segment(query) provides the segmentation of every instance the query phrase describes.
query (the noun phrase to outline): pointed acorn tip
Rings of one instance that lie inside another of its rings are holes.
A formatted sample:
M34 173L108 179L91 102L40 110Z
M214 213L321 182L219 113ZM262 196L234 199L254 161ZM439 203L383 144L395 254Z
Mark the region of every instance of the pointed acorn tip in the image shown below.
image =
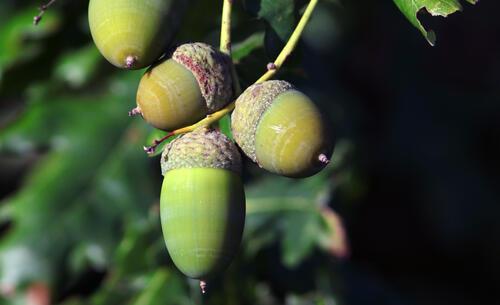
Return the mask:
M135 56L130 55L126 57L125 62L125 68L130 69L132 69L137 61L137 57Z
M206 294L207 290L207 283L205 281L201 280L200 281L200 287L202 294Z
M128 112L128 116L133 117L133 116L142 115L141 109L138 107L133 108L131 111Z
M155 152L156 148L156 146L144 146L143 148L145 152L149 155L153 154Z
M329 164L330 162L329 158L324 154L320 154L318 158L319 161L324 164Z
M38 16L34 16L33 20L33 24L36 25L38 25L42 18L40 15L36 15Z

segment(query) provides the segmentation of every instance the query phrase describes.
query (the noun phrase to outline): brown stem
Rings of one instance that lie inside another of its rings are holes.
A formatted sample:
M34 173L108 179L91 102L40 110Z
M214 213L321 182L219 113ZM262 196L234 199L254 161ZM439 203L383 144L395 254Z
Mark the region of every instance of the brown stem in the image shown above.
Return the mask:
M153 154L156 150L157 147L162 143L170 138L176 134L173 132L169 132L169 133L160 139L157 139L153 141L152 145L148 147L146 146L144 147L144 151L148 154Z
M44 4L42 4L39 8L39 14L34 17L33 20L33 24L37 26L42 19L42 17L46 11L50 6L56 2L56 0L50 0L48 3Z

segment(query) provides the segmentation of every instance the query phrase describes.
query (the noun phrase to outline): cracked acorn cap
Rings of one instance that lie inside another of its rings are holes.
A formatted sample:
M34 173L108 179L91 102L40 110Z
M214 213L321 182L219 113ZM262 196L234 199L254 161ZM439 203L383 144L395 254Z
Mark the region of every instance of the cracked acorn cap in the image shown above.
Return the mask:
M188 277L203 280L209 279L221 272L229 265L238 249L241 241L245 219L245 198L243 186L240 176L241 166L241 156L235 144L219 131L206 128L201 128L176 139L165 148L161 158L162 172L164 176L160 201L160 210L163 235L169 253L175 265Z
M311 176L322 170L329 161L333 148L326 130L326 125L319 110L307 96L295 89L292 85L285 81L273 80L253 85L246 90L237 100L231 120L232 131L235 140L247 156L261 167L273 173L285 176L299 178Z
M209 45L202 43L191 43L179 46L170 58L150 68L141 79L137 93L137 108L147 122L159 129L170 131L196 123L207 115L220 109L230 102L233 96L230 57Z
M116 67L127 69L139 69L149 66L161 56L172 39L178 27L180 18L188 5L188 0L149 0L145 1L123 0L90 0L88 11L88 17L91 34L98 49L105 58Z

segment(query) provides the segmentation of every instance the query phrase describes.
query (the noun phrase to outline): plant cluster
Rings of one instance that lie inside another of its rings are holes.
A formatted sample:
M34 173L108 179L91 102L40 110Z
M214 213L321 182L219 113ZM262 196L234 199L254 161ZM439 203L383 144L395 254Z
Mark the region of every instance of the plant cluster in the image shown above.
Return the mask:
M224 0L220 48L197 42L184 44L168 52L182 15L190 1L170 1L90 0L89 22L94 41L103 56L116 67L132 70L149 67L138 84L137 105L129 114L141 116L154 127L169 133L144 149L151 154L163 143L172 140L163 150L161 165L164 181L161 193L161 213L162 227L168 250L176 266L189 277L200 279L203 290L207 284L203 282L223 270L233 258L240 243L245 220L245 193L241 179L242 151L246 157L272 173L295 178L309 177L321 171L329 162L333 147L329 140L326 124L314 103L290 83L280 80L271 80L294 49L318 1L311 0L303 13L302 19L275 61L268 64L266 73L242 93L231 56L231 15L232 1ZM409 7L406 0L394 1L412 23L420 29L433 45L435 37L432 31L425 31L416 17L416 12L426 8L432 15L445 15L460 8L456 0L444 9L417 0ZM217 129L218 122L232 112L230 133ZM35 24L40 22L42 14L55 0L41 7L41 12L34 20ZM441 3L437 0L428 3Z
M245 198L241 177L241 155L235 144L225 135L213 127L221 117L221 113L233 112L231 126L235 141L247 157L270 172L289 177L308 177L317 173L328 164L333 148L329 140L326 124L320 112L312 101L288 82L269 80L294 48L318 1L314 0L310 2L294 34L276 62L268 65L269 72L240 95L240 88L231 57L231 15L232 1L224 1L220 50L203 43L188 43L177 47L173 53L164 55L164 51L171 41L173 31L166 24L176 27L180 8L174 2L157 0L144 2L125 0L91 0L89 7L89 23L94 42L104 57L117 68L138 69L150 66L141 79L137 93L137 106L128 115L140 115L155 128L167 131L172 135L183 134L165 147L161 159L164 181L161 194L161 218L165 242L175 265L188 277L200 279L203 291L205 282L227 266L238 249L242 236L245 218ZM145 150L151 153L164 138Z

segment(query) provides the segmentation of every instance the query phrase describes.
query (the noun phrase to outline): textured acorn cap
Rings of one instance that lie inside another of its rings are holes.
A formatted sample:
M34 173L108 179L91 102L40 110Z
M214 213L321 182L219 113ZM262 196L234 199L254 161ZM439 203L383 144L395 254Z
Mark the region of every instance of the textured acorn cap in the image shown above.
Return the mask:
M218 130L203 127L179 137L167 145L164 150L161 159L161 167L163 175L170 170L181 168L214 168L230 170L239 174L241 171L241 156L235 144L228 138Z
M192 72L199 84L200 89L208 108L210 114L222 108L231 101L233 95L231 69L231 62L228 56L209 45L202 43L190 43L179 46L172 55L172 59L184 66Z
M252 85L240 95L236 102L235 110L232 114L231 122L233 135L237 143L249 158L257 162L255 146L255 137L258 125L265 111L270 107L277 96L286 91L294 89L293 85L285 81L277 80L274 80Z

